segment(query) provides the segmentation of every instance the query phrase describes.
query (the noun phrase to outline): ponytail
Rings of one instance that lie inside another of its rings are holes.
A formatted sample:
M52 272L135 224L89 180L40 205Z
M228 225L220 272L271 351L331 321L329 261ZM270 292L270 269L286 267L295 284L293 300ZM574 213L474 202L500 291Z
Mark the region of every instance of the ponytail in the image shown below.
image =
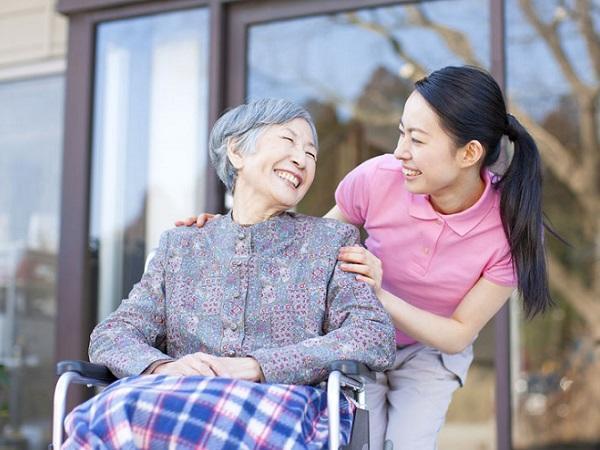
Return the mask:
M497 185L501 192L500 209L501 219L510 247L511 255L518 279L518 288L524 301L524 309L527 317L532 317L545 310L552 304L549 289L543 239L544 224L541 204L542 200L542 170L539 152L532 137L513 115L508 114L505 133L514 146L514 150L511 162L506 172Z
M540 156L534 140L513 115L506 114L506 105L500 88L491 75L480 68L469 66L456 67L445 67L416 82L416 89L437 113L443 127L453 138L457 146L462 146L472 140L478 140L486 150L483 166L488 168L499 159L501 137L506 134L514 145L514 156L505 174L495 186L500 190L500 213L503 226L510 248L513 264L518 280L518 288L524 302L525 313L530 318L547 309L553 303L550 296L543 240L544 223L541 205L542 195L542 180Z

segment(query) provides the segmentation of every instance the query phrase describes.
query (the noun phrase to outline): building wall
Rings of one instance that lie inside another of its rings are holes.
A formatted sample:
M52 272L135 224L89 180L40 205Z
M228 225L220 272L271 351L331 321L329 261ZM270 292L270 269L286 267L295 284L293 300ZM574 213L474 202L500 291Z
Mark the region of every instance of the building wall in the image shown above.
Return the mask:
M67 36L67 19L55 12L56 0L1 0L0 5L0 70L14 67L18 65L28 65L53 60L63 60L66 54Z

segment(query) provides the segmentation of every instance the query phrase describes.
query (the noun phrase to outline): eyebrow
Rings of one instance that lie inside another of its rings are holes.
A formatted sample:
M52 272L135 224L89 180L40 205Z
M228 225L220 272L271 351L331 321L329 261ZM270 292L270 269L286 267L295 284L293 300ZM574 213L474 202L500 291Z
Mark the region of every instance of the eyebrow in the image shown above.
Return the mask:
M414 127L410 128L408 128L408 131L411 132L418 132L428 135L430 134L428 133L422 129ZM400 126L403 127L404 127L404 125L402 121L402 119L400 119Z
M298 137L297 133L296 133L291 129L287 127L284 127L283 129L289 132L296 138ZM313 147L316 151L316 145L315 147L314 143L310 142L309 144L306 145Z

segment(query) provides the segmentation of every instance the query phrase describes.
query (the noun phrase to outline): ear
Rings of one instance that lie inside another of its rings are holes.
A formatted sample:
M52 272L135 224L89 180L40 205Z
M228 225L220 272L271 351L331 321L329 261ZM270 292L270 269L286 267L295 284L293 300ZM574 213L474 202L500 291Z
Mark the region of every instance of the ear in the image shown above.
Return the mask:
M240 170L243 166L243 162L244 162L243 158L239 152L238 148L234 139L230 138L227 143L227 155L232 165L236 170Z
M456 154L459 159L459 163L462 168L470 167L475 165L482 160L484 153L484 149L482 145L479 141L475 140L471 140Z

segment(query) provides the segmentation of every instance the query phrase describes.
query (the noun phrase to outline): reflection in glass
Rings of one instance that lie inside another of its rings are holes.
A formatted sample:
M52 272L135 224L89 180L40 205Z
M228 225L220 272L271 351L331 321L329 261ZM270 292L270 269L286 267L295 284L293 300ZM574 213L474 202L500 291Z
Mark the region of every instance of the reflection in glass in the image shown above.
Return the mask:
M307 214L322 215L334 205L334 189L344 175L361 162L374 156L394 151L398 136L397 128L404 102L412 90L414 81L434 69L453 64L470 64L489 67L489 4L478 0L458 0L371 9L256 25L249 30L247 98L284 97L305 105L312 113L318 128L321 146L315 183L297 210ZM475 345L476 360L471 369L466 387L455 394L446 425L440 437L439 449L488 450L495 448L494 388L495 382L492 327L486 327Z
M511 109L539 141L545 167L545 210L557 231L571 243L569 247L548 236L550 279L552 292L557 304L549 313L530 322L518 315L513 322L514 333L520 345L515 354L513 383L514 433L514 449L591 449L600 447L600 288L600 186L598 175L600 157L599 114L598 93L600 89L600 6L597 1L568 2L555 0L540 2L509 0L507 4L508 82Z
M0 83L0 345L0 448L46 449L49 439L51 410L54 381L54 349L56 306L55 298L60 205L64 82L61 75L21 81Z
M142 275L146 255L156 246L161 232L171 227L175 219L189 215L190 211L201 211L204 197L204 175L206 163L208 68L208 10L197 9L100 24L98 28L93 147L92 202L90 240L92 255L98 257L98 320L111 313Z

